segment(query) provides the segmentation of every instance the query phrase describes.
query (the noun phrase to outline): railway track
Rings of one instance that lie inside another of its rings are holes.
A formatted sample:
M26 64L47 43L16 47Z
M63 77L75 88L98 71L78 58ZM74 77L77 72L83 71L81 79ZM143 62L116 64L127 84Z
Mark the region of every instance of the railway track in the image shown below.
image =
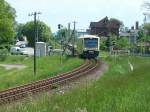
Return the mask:
M35 94L40 93L38 92L48 91L52 89L56 88L60 85L62 85L68 82L69 81L74 80L78 78L83 75L85 75L93 70L98 66L99 62L98 60L86 60L84 64L77 68L69 72L60 74L56 76L46 79L38 81L28 84L24 85L9 89L2 91L0 91L0 105L1 105L22 99L32 95Z

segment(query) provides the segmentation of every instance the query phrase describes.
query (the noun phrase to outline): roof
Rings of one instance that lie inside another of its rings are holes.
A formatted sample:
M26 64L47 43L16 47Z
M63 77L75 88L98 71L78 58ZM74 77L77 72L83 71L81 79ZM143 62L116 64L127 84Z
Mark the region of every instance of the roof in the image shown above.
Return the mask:
M88 38L100 38L100 37L93 35L84 35L78 38L81 38L79 39Z
M23 44L26 45L29 43L25 41L19 41L14 45L19 46Z
M119 32L119 36L122 37L129 37L130 35L130 33L124 32Z
M97 22L92 22L90 23L90 27L105 27L107 25L108 21L108 17L106 17L101 20Z
M111 19L109 20L107 16L101 20L97 22L92 22L90 23L90 27L98 27L99 28L104 27L115 28L119 28L121 23L115 19Z

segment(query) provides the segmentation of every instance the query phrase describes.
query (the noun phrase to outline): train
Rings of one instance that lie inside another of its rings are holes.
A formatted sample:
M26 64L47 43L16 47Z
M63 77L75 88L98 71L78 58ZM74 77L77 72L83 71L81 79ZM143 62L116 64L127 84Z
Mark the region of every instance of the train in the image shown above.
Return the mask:
M93 35L84 35L79 37L80 43L81 44L77 46L80 47L80 54L79 54L81 58L97 58L99 56L100 48L100 37Z

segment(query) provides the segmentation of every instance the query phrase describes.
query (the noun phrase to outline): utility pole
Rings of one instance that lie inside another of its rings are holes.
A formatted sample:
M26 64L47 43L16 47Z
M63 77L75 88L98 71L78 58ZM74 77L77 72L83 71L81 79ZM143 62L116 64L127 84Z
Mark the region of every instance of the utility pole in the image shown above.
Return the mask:
M147 23L150 17L150 13L149 12L145 12L143 13L144 17L144 24Z
M34 75L36 75L36 47L37 35L38 35L37 32L37 18L36 20L37 15L41 14L41 12L35 12L31 14L28 15L30 16L34 16Z
M144 13L143 12L144 18L143 22L144 20L144 25L146 23L147 19L147 15L148 14Z
M38 18L37 22L38 20L37 25L37 40L36 40L38 43L39 39L39 16L38 14Z
M73 40L73 50L72 55L75 56L75 36L76 24L78 22L75 21L73 22L74 26L73 33L74 31Z
M70 25L72 24L68 23L68 31L67 35L68 33L67 37L68 35L67 42L70 37Z

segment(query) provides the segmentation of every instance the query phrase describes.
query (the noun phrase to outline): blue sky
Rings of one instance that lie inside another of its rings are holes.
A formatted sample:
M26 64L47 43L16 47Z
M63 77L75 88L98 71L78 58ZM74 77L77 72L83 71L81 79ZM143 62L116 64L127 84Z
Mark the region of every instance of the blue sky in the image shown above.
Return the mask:
M11 6L15 8L17 13L17 17L16 20L20 23L24 23L33 19L33 17L29 17L28 14L33 12L35 11L39 11L43 13L39 17L39 18L51 27L52 31L53 32L57 31L57 26L59 23L65 25L63 26L67 26L68 22L73 22L74 20L77 21L77 29L86 29L88 28L91 21L98 21L107 16L110 18L116 18L122 21L123 21L124 25L128 27L130 27L133 25L135 25L135 21L139 21L141 25L143 22L144 17L142 13L143 13L143 9L141 6L143 2L143 0L6 0L7 2L11 4ZM72 26L73 28L73 23Z

